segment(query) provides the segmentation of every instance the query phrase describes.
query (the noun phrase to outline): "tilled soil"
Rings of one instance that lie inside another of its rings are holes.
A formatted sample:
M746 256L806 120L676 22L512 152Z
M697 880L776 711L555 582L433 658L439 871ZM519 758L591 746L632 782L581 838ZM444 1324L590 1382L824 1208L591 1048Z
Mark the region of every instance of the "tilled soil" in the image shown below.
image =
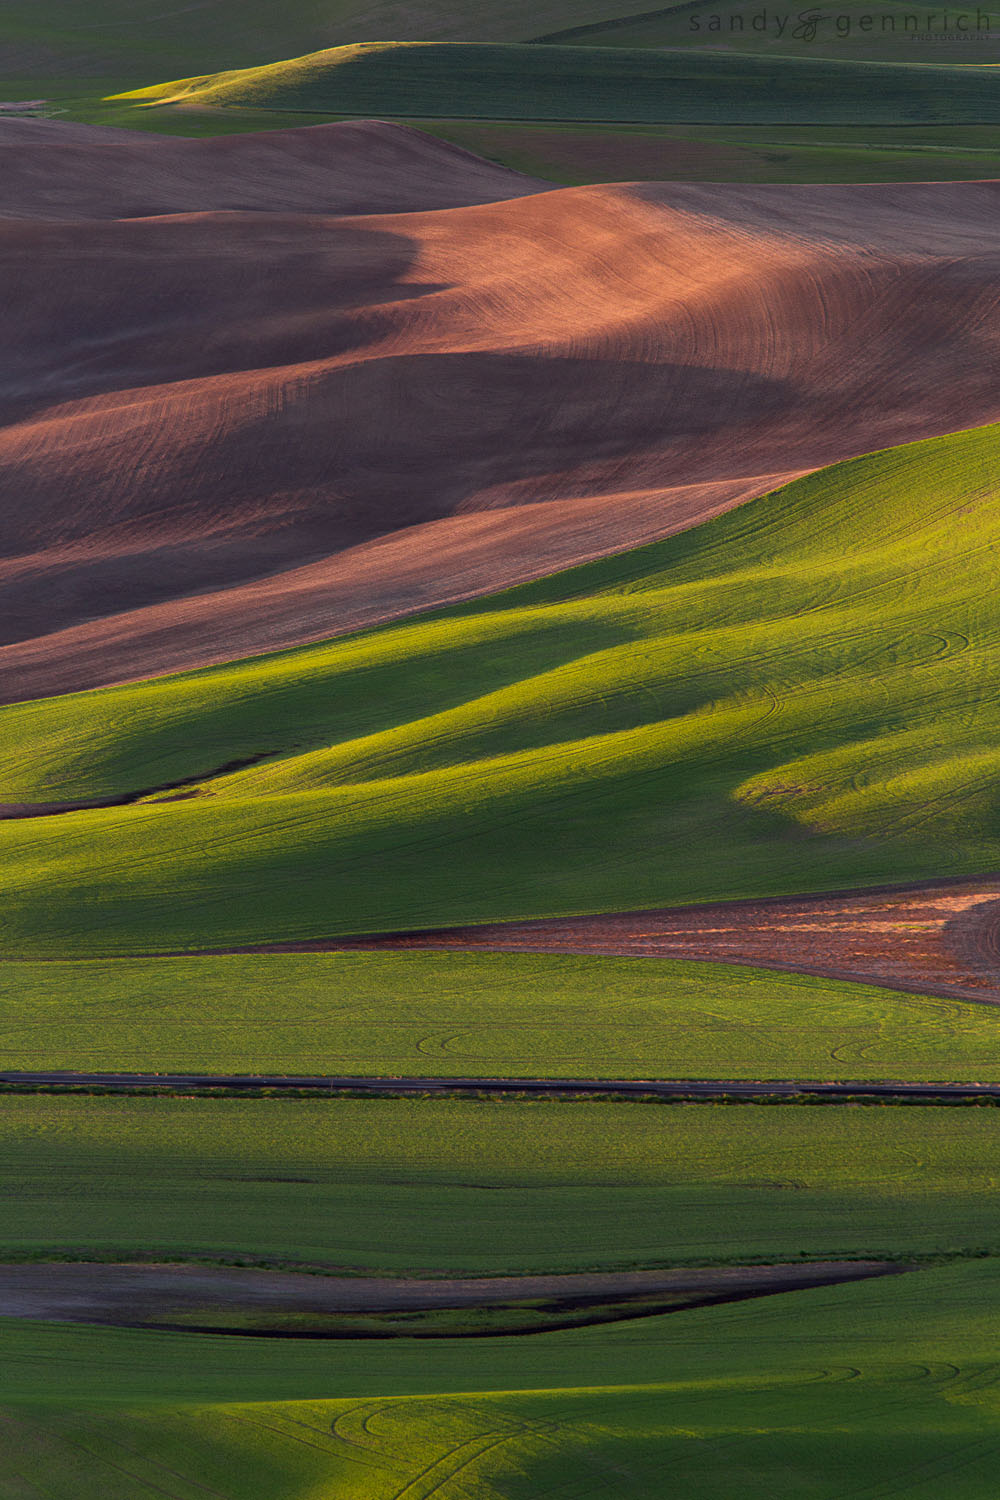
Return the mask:
M0 121L0 260L8 293L0 340L0 488L16 502L0 510L0 703L78 690L283 648L475 595L675 533L810 470L858 454L999 419L1000 304L996 294L996 182L847 185L631 184L554 190L403 127L363 122L200 141L171 141L47 120Z
M572 953L617 956L644 956L725 962L810 973L827 977L868 982L905 991L1000 1003L1000 877L977 877L892 890L886 888L845 893L732 902L553 920L501 924L299 946L337 948L417 948Z
M535 1299L551 1299L566 1309L657 1296L681 1299L686 1306L740 1299L897 1273L908 1267L881 1261L832 1261L812 1263L487 1278L427 1280L353 1277L208 1266L74 1263L37 1263L0 1266L0 1316L40 1320L154 1326L200 1314L241 1312L250 1318L242 1331L251 1331L254 1311L263 1319L276 1313L316 1315L382 1313L435 1309L496 1308Z

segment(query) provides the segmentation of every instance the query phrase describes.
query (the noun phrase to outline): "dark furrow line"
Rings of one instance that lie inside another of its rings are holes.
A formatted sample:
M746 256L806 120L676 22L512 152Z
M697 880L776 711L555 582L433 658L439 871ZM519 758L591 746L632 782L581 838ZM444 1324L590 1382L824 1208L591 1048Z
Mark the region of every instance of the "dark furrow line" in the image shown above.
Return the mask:
M207 772L124 793L118 793L96 798L35 803L0 803L0 820L28 819L132 805L161 792L178 791L183 797L185 788L197 787L203 782L250 767L283 752L277 751L264 751L245 757L231 760ZM160 800L181 800L164 798Z
M626 1098L672 1101L813 1101L827 1103L883 1103L890 1102L949 1103L1000 1102L1000 1082L908 1082L903 1080L826 1082L813 1080L727 1080L471 1077L176 1073L130 1073L55 1071L1 1071L0 1091L92 1091L118 1093L272 1092L408 1096L439 1095L461 1097L504 1096Z

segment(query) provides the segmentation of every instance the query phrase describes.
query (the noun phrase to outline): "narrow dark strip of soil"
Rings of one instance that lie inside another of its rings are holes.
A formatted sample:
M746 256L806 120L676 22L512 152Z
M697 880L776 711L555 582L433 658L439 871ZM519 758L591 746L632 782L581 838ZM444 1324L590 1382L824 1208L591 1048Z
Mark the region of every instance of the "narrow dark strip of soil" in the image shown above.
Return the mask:
M608 1321L902 1273L915 1268L907 1264L882 1261L830 1261L741 1267L674 1268L668 1270L432 1280L346 1277L196 1266L81 1263L37 1263L0 1266L0 1317L282 1337L411 1337L483 1336L534 1331L568 1322ZM447 1322L406 1322L407 1314L470 1310L517 1313L533 1303L536 1323L507 1329L458 1325L451 1333ZM378 1317L386 1318L385 1331L378 1331Z
M178 798L165 798L161 800L177 800L194 794L183 789L197 786L206 781L258 764L278 752L264 751L251 756L232 760L207 772L125 793L116 794L101 798L55 802L29 803L0 803L0 820L24 819L132 805L147 797L163 792L178 791Z
M826 1082L807 1080L627 1080L472 1077L386 1077L326 1075L31 1072L0 1071L0 1091L87 1091L113 1093L320 1093L338 1095L489 1097L496 1096L571 1098L629 1098L683 1102L795 1102L806 1100L824 1103L971 1103L1000 1101L1000 1082L936 1083L894 1081Z

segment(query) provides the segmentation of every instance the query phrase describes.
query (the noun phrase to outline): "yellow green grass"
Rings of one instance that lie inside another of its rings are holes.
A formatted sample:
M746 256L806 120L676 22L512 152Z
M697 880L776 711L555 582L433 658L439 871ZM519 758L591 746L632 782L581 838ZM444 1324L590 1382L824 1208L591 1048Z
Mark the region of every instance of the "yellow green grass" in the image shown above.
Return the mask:
M543 120L768 123L997 123L1000 111L993 75L988 65L908 62L888 63L691 49L676 51L634 48L367 41L254 67L178 79L124 92L119 98L135 103L333 112L343 114Z
M1000 827L994 790L1000 762L1000 714L994 690L1000 632L993 568L1000 516L997 429L985 428L866 457L827 469L686 534L439 614L269 657L122 688L13 706L1 714L0 798L26 802L109 796L201 775L200 796L2 824L6 952L22 956L142 953L696 901L990 870L1000 866ZM244 771L212 778L213 768L258 754L268 758Z
M675 1078L739 1078L1000 1080L999 1012L987 1006L899 993L864 985L715 964L573 956L426 952L216 956L0 964L0 1067L27 1070L334 1073L354 1075Z
M524 1500L564 1492L594 1500L622 1496L656 1500L675 1492L706 1500L739 1493L749 1500L871 1500L896 1493L910 1500L992 1500L995 1490L998 1407L995 1349L1000 1280L996 1263L967 1264L626 1324L517 1339L446 1340L428 1344L306 1343L4 1323L0 1369L4 1384L2 1481L12 1496L33 1495L33 1483L51 1500L102 1500L108 1493L227 1500L384 1500L441 1494Z
M672 1105L434 1100L233 1099L9 1095L0 1097L0 1259L196 1259L305 1265L394 1274L498 1274L812 1258L1000 1254L1000 1205L996 1191L1000 1110L988 1108Z

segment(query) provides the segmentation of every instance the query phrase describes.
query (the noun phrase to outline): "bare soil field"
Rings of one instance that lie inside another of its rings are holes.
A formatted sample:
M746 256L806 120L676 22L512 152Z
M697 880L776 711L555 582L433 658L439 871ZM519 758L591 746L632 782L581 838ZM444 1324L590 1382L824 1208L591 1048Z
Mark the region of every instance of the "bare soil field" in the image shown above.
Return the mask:
M623 534L636 546L699 523L794 476L777 474L714 484L693 485L615 496L613 509L606 497L558 500L455 517L400 530L267 577L120 611L0 646L0 704L149 677L281 649L375 625L418 611L453 603L606 555L610 537ZM70 608L81 576L73 569L66 582ZM117 589L122 570L112 558L106 568Z
M826 977L869 982L904 991L1000 1003L1000 879L969 878L898 889L880 889L828 895L744 901L546 921L516 923L358 940L351 944L329 942L328 947L444 948L534 952L567 952L716 961L817 974Z
M514 1308L523 1303L548 1303L551 1314L582 1312L618 1304L622 1315L725 1302L897 1273L909 1268L889 1262L860 1260L738 1267L685 1268L670 1270L431 1280L354 1277L207 1266L79 1263L35 1263L0 1266L0 1317L136 1326L201 1326L199 1320L219 1320L214 1331L222 1331L239 1317L239 1332L274 1331L282 1313L294 1319L287 1331L294 1332L323 1331L323 1320L342 1315L342 1336L351 1336L351 1319L363 1314L387 1315L436 1310ZM406 1336L406 1321L397 1330Z
M550 186L410 127L382 121L338 122L295 129L192 139L62 121L15 118L27 105L0 105L0 176L3 182L0 216L54 221L135 218L206 211L258 211L318 214L377 214L448 208L490 202L548 190Z
M0 390L0 493L7 498L1 578L0 702L88 687L274 649L485 591L677 531L807 470L862 452L997 419L1000 321L995 225L1000 185L989 183L836 186L634 185L539 191L541 185L395 126L357 125L166 143L44 120L1 120L20 168L4 192L0 260L8 293ZM359 194L384 156L382 213ZM52 164L61 129L72 149L73 171Z

